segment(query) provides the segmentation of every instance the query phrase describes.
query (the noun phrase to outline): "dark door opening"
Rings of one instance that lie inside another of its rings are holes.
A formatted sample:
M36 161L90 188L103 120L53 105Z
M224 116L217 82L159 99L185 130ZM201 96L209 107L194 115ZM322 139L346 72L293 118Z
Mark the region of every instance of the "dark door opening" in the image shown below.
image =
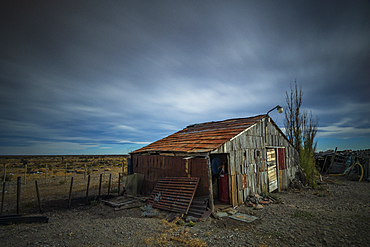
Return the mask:
M216 155L211 155L211 164L212 178L212 182L214 205L230 205L229 190L228 165L227 154L214 154Z

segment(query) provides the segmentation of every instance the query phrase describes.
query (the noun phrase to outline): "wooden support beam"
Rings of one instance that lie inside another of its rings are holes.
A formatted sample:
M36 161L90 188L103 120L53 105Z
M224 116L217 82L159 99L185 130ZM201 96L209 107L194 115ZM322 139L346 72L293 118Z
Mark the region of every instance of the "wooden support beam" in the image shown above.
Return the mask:
M19 223L48 223L48 217L44 216L27 216L11 215L3 217L5 216L0 217L0 225L21 224Z

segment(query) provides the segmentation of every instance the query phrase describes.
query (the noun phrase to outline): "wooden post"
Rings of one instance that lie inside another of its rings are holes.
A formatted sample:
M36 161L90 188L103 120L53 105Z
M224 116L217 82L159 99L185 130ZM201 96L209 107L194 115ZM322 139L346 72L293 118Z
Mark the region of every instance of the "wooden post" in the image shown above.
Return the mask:
M17 177L17 214L20 214L20 205L21 189L21 177L19 177L21 176Z
M111 181L111 173L109 177L108 188L108 197L110 195L110 191Z
M90 175L88 175L87 189L86 194L86 198L85 203L87 206L88 202L89 189L90 179Z
M73 177L71 177L70 191L69 194L69 202L68 206L70 209L71 205L71 201L72 193L73 181Z
M209 187L209 206L210 210L214 213L214 200L213 195L212 178L211 163L211 159L208 155L207 160L207 168Z
M5 189L6 183L4 179L3 183L2 198L1 204L1 208L0 215L2 215L3 211L4 199L5 193Z
M38 186L37 180L35 180L35 184L37 196L38 202L40 213L42 213L41 203L40 198Z
M85 168L84 179L86 179L87 169L86 162L85 164Z
M66 181L67 171L67 164L66 162L65 173L65 179Z
M103 181L105 181L105 172L106 166L104 162L103 178Z
M99 187L98 197L100 198L101 194L101 190L102 180L102 174L100 174Z
M6 166L8 165L4 164L4 176L3 181L6 181Z
M124 174L124 160L122 163L122 174Z
M117 194L119 197L120 193L120 183L121 177L121 173L119 173L118 180L118 187Z
M46 164L45 171L45 184L47 181L47 176L48 164Z
M25 168L24 179L24 183L26 186L26 180L27 168L27 164L25 164Z

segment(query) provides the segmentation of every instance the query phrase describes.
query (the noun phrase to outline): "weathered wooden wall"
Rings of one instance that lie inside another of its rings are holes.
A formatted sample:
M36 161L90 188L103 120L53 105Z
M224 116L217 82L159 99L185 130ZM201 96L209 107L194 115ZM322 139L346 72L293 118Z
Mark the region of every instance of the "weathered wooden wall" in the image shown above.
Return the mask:
M145 195L147 195L151 193L160 177L199 177L200 179L197 190L196 196L204 196L209 194L209 187L208 172L207 168L208 166L207 159L203 158L194 158L184 159L184 157L173 156L157 155L139 155L133 154L132 159L133 173L139 173L144 175L144 180L140 192Z
M277 147L285 149L286 164L286 168L277 174L281 179L279 182L279 188L283 189L287 188L289 181L295 177L298 164L298 154L280 130L273 123L267 122L264 119L257 123L237 136L233 138L215 150L211 152L212 154L219 153L229 153L229 160L230 200L233 205L239 205L246 201L248 194L267 192L269 183L268 178L266 159L266 147Z

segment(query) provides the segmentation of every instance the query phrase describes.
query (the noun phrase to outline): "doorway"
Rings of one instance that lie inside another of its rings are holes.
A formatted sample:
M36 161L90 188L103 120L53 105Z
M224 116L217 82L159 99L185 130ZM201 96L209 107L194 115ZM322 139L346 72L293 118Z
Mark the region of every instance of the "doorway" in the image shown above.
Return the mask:
M278 189L277 172L276 150L275 148L274 148L267 148L267 157L266 161L267 161L268 174L269 192L272 192Z
M211 155L211 164L212 178L212 182L214 205L230 205L229 190L228 165L228 163L227 154L214 154L216 155Z

